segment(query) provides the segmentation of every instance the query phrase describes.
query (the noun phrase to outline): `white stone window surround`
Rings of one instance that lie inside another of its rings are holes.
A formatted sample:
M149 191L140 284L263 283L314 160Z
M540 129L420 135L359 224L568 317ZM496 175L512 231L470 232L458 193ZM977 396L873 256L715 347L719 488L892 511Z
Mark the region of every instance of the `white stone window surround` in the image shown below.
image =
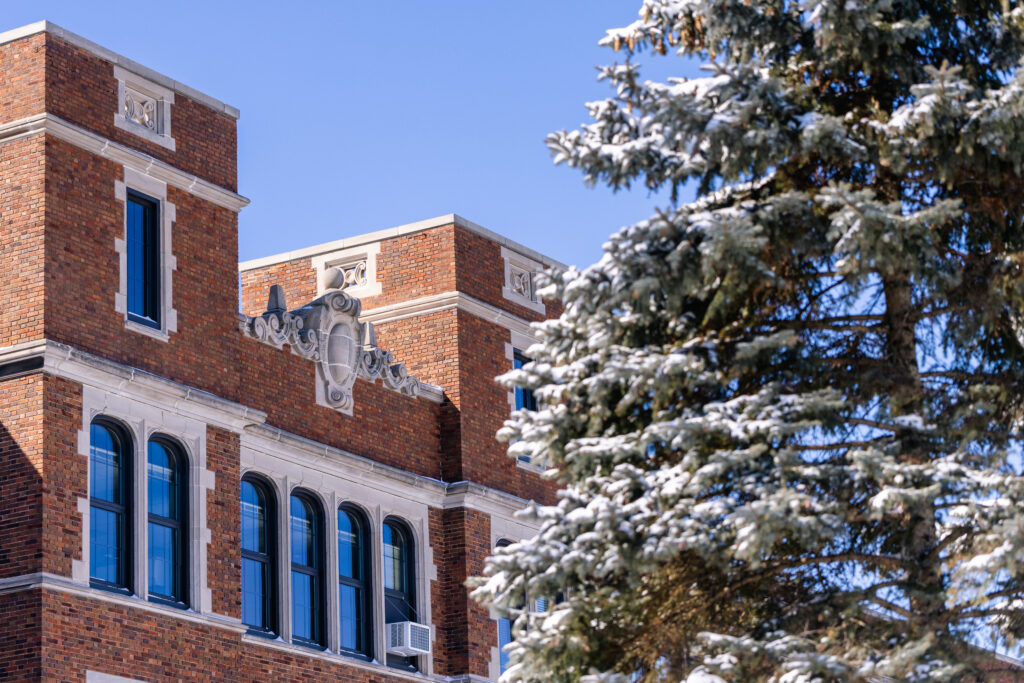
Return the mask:
M511 370L514 366L514 354L517 349L529 357L529 347L538 342L535 337L522 334L514 330L509 330L510 341L505 343L505 356L508 363L507 367ZM536 473L540 473L545 471L544 467L516 458L517 467ZM507 398L510 413L516 410L515 389L508 389Z
M318 296L323 294L330 288L339 288L341 277L339 270L349 277L349 283L343 288L346 293L362 299L380 295L383 289L377 275L377 257L380 252L380 242L373 242L354 247L330 252L312 257L311 264L316 274Z
M98 416L122 426L131 438L130 448L132 497L128 514L132 539L130 565L134 597L145 600L148 595L148 564L147 445L151 437L158 435L168 437L179 446L188 463L187 500L187 560L186 601L191 611L210 615L212 611L212 594L208 584L207 565L207 547L212 538L207 523L207 492L215 489L215 473L206 468L206 424L138 400L136 396L106 391L83 384L82 395L82 427L78 434L77 450L91 468L90 447L90 426ZM90 548L90 502L88 496L78 498L78 509L82 517L82 559L72 561L72 581L78 584L89 586Z
M403 521L413 536L415 583L414 605L419 622L430 627L432 644L436 638L431 613L431 582L437 580L437 570L429 540L428 522L430 505L419 496L408 496L417 489L406 489L382 478L378 481L353 472L354 476L347 476L334 467L312 468L306 456L286 444L243 433L241 453L242 475L255 475L272 485L278 513L276 523L277 545L275 549L277 564L276 602L279 641L291 643L290 545L289 498L298 489L314 496L325 514L324 606L327 625L327 654L336 655L344 661L357 661L340 651L340 626L338 622L339 597L337 571L337 510L342 503L354 506L365 515L370 536L370 566L369 597L371 601L372 665L386 667L384 608L382 524L389 516ZM420 673L431 676L433 656L420 656L417 662ZM259 636L246 636L247 642L266 643L267 639Z
M545 311L545 305L536 292L535 274L543 270L545 265L535 260L502 246L501 255L504 262L504 278L502 292L505 299L530 309L543 315ZM520 287L516 280L521 277L525 278L524 286Z
M114 126L159 145L172 151L176 151L176 143L171 134L171 109L174 102L174 91L158 84L120 66L114 64L113 72L118 85L117 108L114 114ZM126 97L134 100L137 106L148 105L152 112L152 126L148 127L129 118L125 113Z
M173 305L173 274L177 267L176 258L172 252L172 232L176 217L176 206L167 200L167 183L128 166L124 166L124 181L115 181L115 198L123 204L121 237L115 238L114 249L118 253L119 269L119 285L114 301L114 310L124 317L126 328L165 342L169 340L169 334L177 332L177 312ZM160 240L160 299L161 303L160 328L153 328L128 319L127 211L127 189L137 191L158 201Z

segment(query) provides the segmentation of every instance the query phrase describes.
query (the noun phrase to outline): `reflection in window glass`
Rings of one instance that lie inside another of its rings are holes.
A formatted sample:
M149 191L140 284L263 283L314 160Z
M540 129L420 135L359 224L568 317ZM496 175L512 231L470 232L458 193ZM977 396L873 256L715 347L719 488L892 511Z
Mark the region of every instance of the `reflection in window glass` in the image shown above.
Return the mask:
M150 596L157 599L185 603L185 564L183 535L185 530L183 510L184 478L184 461L177 449L161 441L153 440L148 443L147 472L148 514L148 575Z
M89 491L90 497L90 578L102 586L116 588L126 588L128 568L126 544L127 534L127 474L125 441L111 428L101 423L93 423L90 427Z
M340 648L359 654L369 655L369 619L365 579L366 567L368 559L365 552L364 527L361 517L355 510L343 507L337 511L338 523L338 563L339 599Z
M291 495L289 508L292 605L292 629L293 639L303 644L322 645L320 602L320 531L321 525L319 510L307 495Z
M243 479L241 486L240 510L242 557L242 622L256 630L268 633L273 632L272 561L270 534L269 492L262 484Z
M385 523L383 530L384 580L384 588L401 592L405 592L404 549L404 538L402 532L389 523Z

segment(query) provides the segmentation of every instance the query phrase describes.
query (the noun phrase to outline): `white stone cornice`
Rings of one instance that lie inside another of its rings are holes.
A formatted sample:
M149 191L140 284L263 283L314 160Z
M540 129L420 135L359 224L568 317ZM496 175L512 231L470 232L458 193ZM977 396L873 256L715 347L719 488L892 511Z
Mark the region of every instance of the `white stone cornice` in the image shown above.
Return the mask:
M61 344L46 340L39 340L0 349L0 364L42 356L44 372L110 392L122 394L134 401L148 404L163 409L172 408L180 415L237 432L250 425L263 423L266 419L266 413L195 388Z
M445 491L444 509L450 509L462 507L486 513L494 517L513 519L516 513L526 508L529 502L525 499L468 481L462 481L448 484Z
M238 109L140 64L122 55L116 53L53 23L45 20L0 33L0 45L44 32L60 38L114 65L155 82L164 87L186 96L218 112L237 120L240 114Z
M191 610L185 610L163 605L146 600L134 595L122 595L82 585L67 577L45 572L28 574L0 579L0 595L38 589L60 592L119 605L128 608L138 609L172 618L228 630L241 634L249 630L240 620L216 614L200 614Z
M240 271L250 270L301 258L309 258L328 253L352 248L448 225L455 225L494 242L514 252L538 262L549 268L561 271L567 270L567 265L464 218L456 214L452 213L420 221L287 252L246 261L239 264Z
M180 170L153 157L120 144L68 122L49 113L44 113L0 125L0 143L10 140L40 133L48 134L92 153L143 173L219 206L237 212L249 204L249 200L243 196Z
M447 483L375 461L265 424L250 426L242 433L242 449L256 451L293 462L307 470L318 471L341 479L359 482L382 494L403 498L434 507L449 509L463 507L499 517L511 519L516 512L525 508L530 502L511 494L468 481Z
M424 315L446 310L458 309L497 324L513 332L535 339L536 335L529 321L462 292L451 291L367 310L361 314L360 320L377 324L386 323L415 316Z

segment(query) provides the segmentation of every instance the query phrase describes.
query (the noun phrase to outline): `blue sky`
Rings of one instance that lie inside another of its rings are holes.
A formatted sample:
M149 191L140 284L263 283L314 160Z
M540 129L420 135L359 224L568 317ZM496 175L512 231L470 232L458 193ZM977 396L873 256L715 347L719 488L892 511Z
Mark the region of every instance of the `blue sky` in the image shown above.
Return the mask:
M585 266L598 259L603 240L618 228L646 217L668 198L651 196L642 188L616 194L604 188L586 188L578 171L553 165L542 139L552 130L577 127L587 120L585 101L606 97L609 89L596 81L595 65L611 63L618 55L596 45L606 29L634 21L639 0L454 0L371 2L217 2L132 3L83 0L0 0L0 31L46 19L239 108L239 191L253 201L240 215L240 258L244 260L454 212L567 263ZM683 65L670 56L644 71L660 79Z

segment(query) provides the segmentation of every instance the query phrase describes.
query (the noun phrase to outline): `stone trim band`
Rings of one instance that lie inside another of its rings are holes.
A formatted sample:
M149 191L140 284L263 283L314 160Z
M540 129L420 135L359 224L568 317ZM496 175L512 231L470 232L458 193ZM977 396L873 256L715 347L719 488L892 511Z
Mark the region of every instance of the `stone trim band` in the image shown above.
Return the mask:
M193 175L184 172L155 158L127 147L77 126L49 113L44 113L0 125L0 142L42 133L48 134L97 155L124 165L222 207L237 213L250 203L247 198Z

